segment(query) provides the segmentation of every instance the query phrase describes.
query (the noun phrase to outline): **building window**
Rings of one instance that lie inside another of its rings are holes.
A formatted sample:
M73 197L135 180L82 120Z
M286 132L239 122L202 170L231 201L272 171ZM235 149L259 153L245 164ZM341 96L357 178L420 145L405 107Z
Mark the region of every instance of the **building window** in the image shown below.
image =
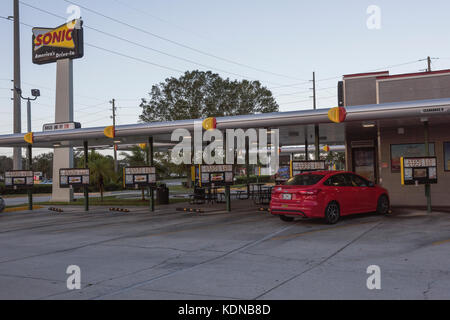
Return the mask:
M444 170L446 171L450 171L450 142L444 142Z
M426 157L425 144L423 143L417 143L415 144L391 144L391 172L395 173L396 172L400 172L400 157ZM435 143L429 143L429 150L430 156L435 156ZM449 158L450 156L450 150L449 152Z

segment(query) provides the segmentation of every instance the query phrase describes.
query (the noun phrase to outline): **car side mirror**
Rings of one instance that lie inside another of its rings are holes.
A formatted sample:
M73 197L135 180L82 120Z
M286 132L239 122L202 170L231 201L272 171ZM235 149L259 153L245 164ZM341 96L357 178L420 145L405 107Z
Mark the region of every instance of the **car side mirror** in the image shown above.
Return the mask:
M375 187L375 183L371 181L369 181L368 186L371 187Z

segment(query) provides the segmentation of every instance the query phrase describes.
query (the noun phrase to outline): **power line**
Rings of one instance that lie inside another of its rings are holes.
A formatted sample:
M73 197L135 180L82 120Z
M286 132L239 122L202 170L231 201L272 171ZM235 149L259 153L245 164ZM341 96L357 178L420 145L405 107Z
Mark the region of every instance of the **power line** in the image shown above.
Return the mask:
M203 51L181 43L167 38L156 34L135 26L128 23L115 18L110 17L104 14L72 1L66 0L61 0L71 4L76 5L83 9L105 18L128 27L151 36L159 39L198 53L220 60L236 65L257 71L281 77L297 80L305 80L294 77L257 68L238 62L225 58Z
M309 93L310 93L310 90L307 90L303 91L289 93L285 93L276 95L274 97L286 96L290 96L298 94ZM320 91L332 89L335 89L335 87L327 87L329 88L324 88L316 89L316 91Z
M206 37L190 30L188 30L184 27L176 24L172 22L161 18L152 14L147 11L133 7L128 4L118 0L113 0L117 3L128 8L129 9L141 14L142 15L147 17L151 17L160 21L167 24L177 28L178 29L184 31L182 32L190 33L194 34L194 35L202 38L208 40Z
M168 67L158 64L139 58L125 54L112 50L101 47L92 44L86 43L84 44L86 45L95 48L99 50L114 54L120 56L127 58L144 63L155 66L172 71L174 71L179 73L183 73L185 72L171 67Z
M256 80L255 78L249 77L245 75L210 66L188 59L175 55L141 44L119 36L110 33L87 25L84 25L85 28L107 36L113 38L117 39L154 52L176 59L182 61L197 65L205 68L214 70L243 78L246 78ZM20 2L24 5L33 9L65 20L66 18L49 11L34 6L23 2ZM265 82L269 83L268 81Z

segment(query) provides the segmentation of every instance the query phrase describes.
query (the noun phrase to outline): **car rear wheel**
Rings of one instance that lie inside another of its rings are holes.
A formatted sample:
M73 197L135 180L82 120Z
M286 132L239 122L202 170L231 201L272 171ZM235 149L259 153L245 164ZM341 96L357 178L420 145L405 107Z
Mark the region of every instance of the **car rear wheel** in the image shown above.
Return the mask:
M283 221L287 222L291 222L295 220L294 219L293 217L289 217L284 215L279 215L279 218Z
M378 200L377 209L377 213L381 215L385 215L389 213L390 207L390 205L388 197L385 195L381 195L379 199Z
M340 209L338 203L334 202L332 202L328 204L325 210L325 221L329 224L333 224L337 223L340 217Z

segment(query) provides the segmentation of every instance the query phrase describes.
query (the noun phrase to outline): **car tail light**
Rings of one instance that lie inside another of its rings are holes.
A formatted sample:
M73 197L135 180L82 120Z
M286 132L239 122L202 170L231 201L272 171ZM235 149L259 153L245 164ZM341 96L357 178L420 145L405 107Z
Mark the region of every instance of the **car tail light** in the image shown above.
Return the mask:
M297 192L301 195L316 195L322 190L318 189L311 189L307 190L301 190Z

